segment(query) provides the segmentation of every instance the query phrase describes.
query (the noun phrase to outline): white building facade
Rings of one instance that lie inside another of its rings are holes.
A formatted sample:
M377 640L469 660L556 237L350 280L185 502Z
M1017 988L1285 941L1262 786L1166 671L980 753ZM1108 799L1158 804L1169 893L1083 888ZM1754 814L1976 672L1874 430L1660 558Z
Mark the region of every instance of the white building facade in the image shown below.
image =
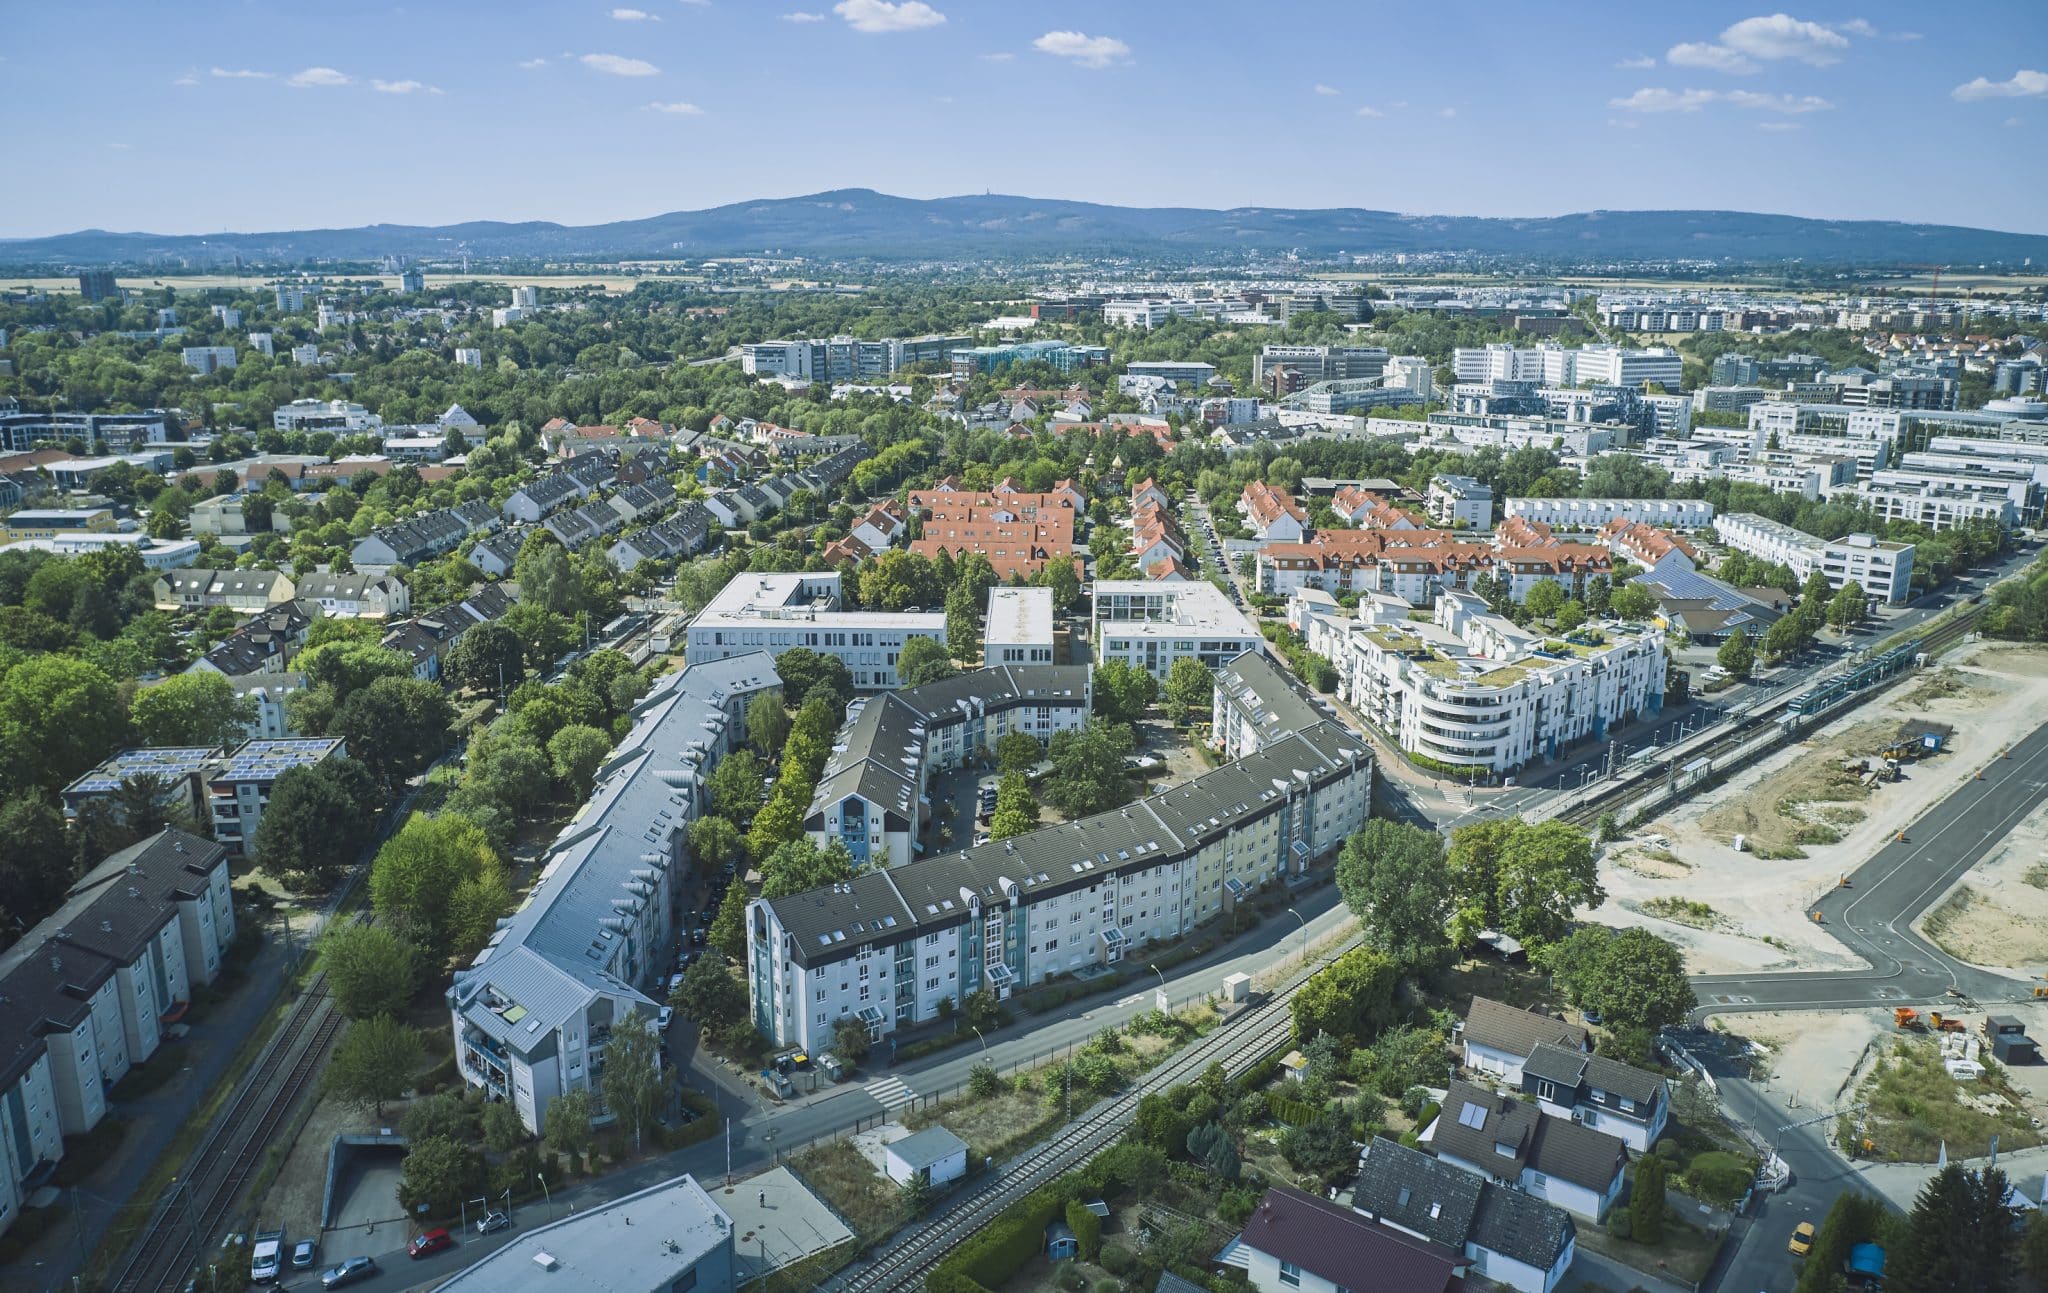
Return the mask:
M747 573L736 576L691 622L686 632L686 662L693 664L720 660L760 650L774 655L798 645L841 660L852 673L856 688L885 691L901 685L897 667L903 645L914 637L947 643L945 612L842 611L840 573Z

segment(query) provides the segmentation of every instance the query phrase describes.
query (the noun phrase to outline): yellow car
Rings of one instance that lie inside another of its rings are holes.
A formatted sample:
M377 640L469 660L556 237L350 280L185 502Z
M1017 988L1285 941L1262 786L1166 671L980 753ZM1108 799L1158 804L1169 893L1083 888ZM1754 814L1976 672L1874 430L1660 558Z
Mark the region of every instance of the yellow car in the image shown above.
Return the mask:
M1795 1227L1788 1245L1789 1252L1793 1255L1802 1257L1809 1254L1816 1236L1816 1228L1812 1222L1801 1222Z

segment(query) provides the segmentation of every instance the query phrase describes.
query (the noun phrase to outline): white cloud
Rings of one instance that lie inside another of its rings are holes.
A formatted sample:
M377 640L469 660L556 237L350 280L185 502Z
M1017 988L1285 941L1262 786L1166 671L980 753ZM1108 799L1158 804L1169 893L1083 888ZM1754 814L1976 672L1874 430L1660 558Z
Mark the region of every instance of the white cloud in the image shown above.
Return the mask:
M1773 132L1780 132L1797 131L1804 128L1800 123L1784 121L1768 121L1758 123L1758 130Z
M840 0L832 7L852 28L863 33L876 34L910 31L942 25L947 21L945 15L921 0L900 0L899 4L886 0Z
M659 16L637 8L620 7L610 10L610 17L617 21L628 22L661 22Z
M441 95L445 92L437 87L415 80L387 81L373 78L372 85L375 90L382 93L397 95L410 95L416 93L423 93L431 95Z
M544 57L538 57L522 61L517 66L523 70L532 70L546 66L549 60Z
M1694 67L1738 75L1750 74L1759 70L1756 64L1736 51L1721 45L1701 42L1691 42L1672 46L1667 52L1666 58L1672 65Z
M1796 19L1783 13L1740 20L1723 31L1720 40L1722 45L1760 60L1796 60L1814 66L1826 66L1837 62L1850 45L1848 39L1836 30L1822 24Z
M351 78L338 70L329 67L317 66L304 69L289 78L288 85L299 88L327 88L345 86L351 83Z
M186 87L197 86L200 82L198 77L192 73L179 77L174 80L172 84L176 86Z
M132 150L132 145L124 142L110 142L106 145L110 150L124 151L128 151Z
M1383 118L1385 114L1379 110L1370 106L1362 106L1357 109L1356 115L1366 118Z
M226 79L272 79L273 73L244 69L227 69L215 67L210 70L210 75L215 78Z
M1729 103L1742 109L1797 115L1818 111L1830 110L1835 106L1826 99L1811 95L1770 94L1745 91L1731 91L1722 96Z
M781 14L781 21L797 24L809 24L822 22L826 20L825 15L821 13L802 11Z
M1405 109L1409 106L1408 101L1402 100L1390 101L1389 106L1395 109Z
M1657 65L1656 57L1644 55L1622 59L1615 66L1620 69L1627 70L1642 70L1653 68Z
M1072 60L1083 67L1104 68L1129 56L1130 48L1126 43L1113 37L1088 35L1074 31L1051 31L1036 39L1032 46L1043 53Z
M1900 31L1889 34L1888 39L1901 42L1913 42L1923 39L1922 33L1914 31Z
M625 77L641 77L658 75L659 69L647 61L613 54L581 54L579 61L592 70L609 75Z
M1837 29L1842 32L1864 38L1874 38L1878 35L1878 31L1871 23L1861 18L1856 18L1839 24Z
M680 101L670 102L656 102L645 104L645 110L673 115L702 116L704 111L695 104Z
M983 54L978 57L983 61L998 63L1006 63L1012 61L1015 57L1012 52L1003 51Z
M2023 125L2021 117L2013 116L2005 119L2003 125L2008 128L2017 128Z
M1446 107L1439 109L1437 115L1442 118L1449 119L1455 118L1458 115L1457 110L1453 107Z
M1315 95L1324 96L1337 96L1341 94L1341 91L1335 87L1318 83L1313 87Z
M1629 97L1610 100L1608 106L1618 110L1643 113L1696 112L1713 102L1719 97L1715 91L1692 89L1673 91L1667 88L1640 88Z
M1973 101L1995 98L2030 97L2048 95L2048 74L2037 70L2021 69L2006 81L1994 82L1981 76L1954 89L1951 96L1958 100Z

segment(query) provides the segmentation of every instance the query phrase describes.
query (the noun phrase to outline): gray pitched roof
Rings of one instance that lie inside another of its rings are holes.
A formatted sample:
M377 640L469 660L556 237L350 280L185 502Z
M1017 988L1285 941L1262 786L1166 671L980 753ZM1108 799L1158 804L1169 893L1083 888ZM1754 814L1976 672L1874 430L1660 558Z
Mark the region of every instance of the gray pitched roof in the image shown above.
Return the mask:
M1576 1229L1571 1217L1561 1209L1515 1189L1488 1183L1483 1189L1468 1242L1542 1270L1550 1270L1575 1237Z
M1524 1073L1575 1087L1588 1087L1606 1091L1644 1105L1652 1104L1664 1091L1664 1079L1660 1076L1603 1055L1578 1053L1547 1045L1536 1048L1524 1066Z
M1491 999L1475 996L1467 1013L1463 1037L1468 1042L1526 1057L1539 1045L1547 1043L1582 1049L1590 1036L1584 1028L1531 1010L1521 1010Z
M1442 1103L1442 1112L1431 1141L1438 1154L1450 1154L1512 1181L1524 1167L1603 1193L1627 1162L1627 1148L1619 1138L1564 1118L1545 1115L1532 1103L1482 1089L1468 1082L1453 1083ZM1499 1152L1503 1145L1513 1152L1504 1155Z
M1386 1221L1420 1233L1449 1248L1461 1250L1468 1242L1548 1271L1577 1232L1569 1216L1560 1209L1510 1187L1498 1185L1391 1140L1374 1139L1361 1160L1353 1205Z
M1237 1241L1345 1288L1406 1293L1443 1293L1458 1286L1456 1271L1465 1263L1455 1248L1429 1244L1405 1235L1346 1208L1287 1187L1269 1188ZM1162 1279L1160 1290L1169 1288Z
M1272 657L1262 650L1243 652L1215 674L1215 687L1251 716L1254 725L1260 728L1263 739L1312 726L1325 718L1291 676L1283 671Z

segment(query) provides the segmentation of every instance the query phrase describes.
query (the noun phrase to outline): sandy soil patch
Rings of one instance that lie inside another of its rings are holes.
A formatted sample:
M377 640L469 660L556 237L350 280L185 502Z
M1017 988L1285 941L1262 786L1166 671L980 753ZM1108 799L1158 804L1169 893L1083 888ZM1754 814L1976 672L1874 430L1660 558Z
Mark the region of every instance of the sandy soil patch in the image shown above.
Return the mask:
M1985 860L1914 925L1917 930L1955 958L2024 979L2039 976L2048 960L2048 803L2026 816Z
M1955 652L1941 665L1839 724L1745 769L1722 785L1677 806L1604 850L1599 865L1608 900L1590 916L1603 924L1647 926L1681 946L1693 973L1738 973L1765 970L1857 968L1862 962L1807 916L1811 901L1871 856L1887 840L2048 716L2048 650L2022 645L1978 642ZM1930 728L1953 730L1942 755L1905 765L1902 779L1866 788L1841 765L1871 758L1885 739ZM2042 863L2048 825L2030 850L2017 845L2006 890L2026 889L2027 860ZM1731 847L1735 833L1787 846L1803 856L1767 858ZM1993 941L1981 950L2025 962L2032 944ZM2048 889L2042 889L2042 912L2048 915Z
M1728 1031L1762 1047L1759 1073L1779 1104L1789 1109L1825 1110L1837 1102L1837 1094L1852 1084L1853 1077L1868 1066L1871 1049L1893 1031L1890 1011L1862 1010L1825 1013L1806 1011L1745 1014L1727 1019Z

